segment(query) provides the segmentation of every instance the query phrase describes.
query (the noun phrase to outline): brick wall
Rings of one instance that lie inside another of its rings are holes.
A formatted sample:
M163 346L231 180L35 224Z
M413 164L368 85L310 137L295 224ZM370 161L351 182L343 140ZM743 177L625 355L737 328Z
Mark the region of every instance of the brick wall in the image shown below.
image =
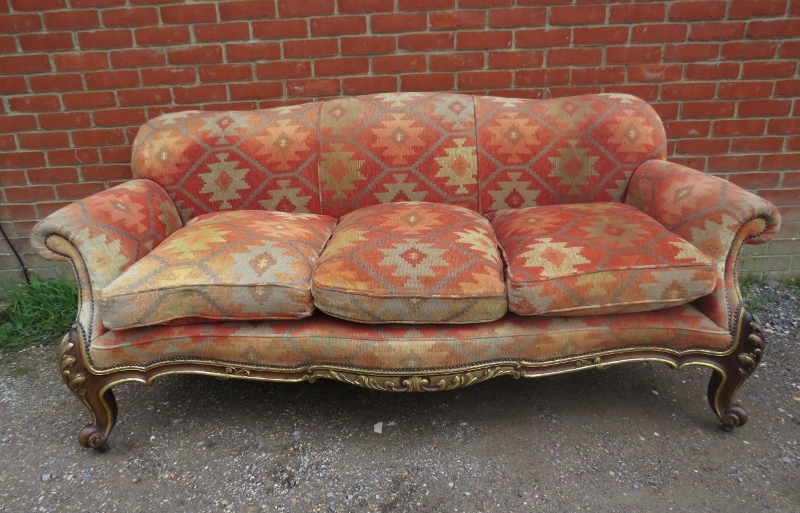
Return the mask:
M242 1L111 0L0 0L0 219L29 266L43 274L53 265L32 255L26 239L34 222L65 204L130 178L130 145L140 123L163 112L184 109L255 109L334 96L391 91L440 90L542 98L594 92L627 92L652 102L666 123L670 159L729 179L777 203L786 221L778 240L750 251L742 269L784 277L800 274L800 0L756 0L598 3L591 0L264 0ZM0 274L10 275L17 266L6 243L0 240Z

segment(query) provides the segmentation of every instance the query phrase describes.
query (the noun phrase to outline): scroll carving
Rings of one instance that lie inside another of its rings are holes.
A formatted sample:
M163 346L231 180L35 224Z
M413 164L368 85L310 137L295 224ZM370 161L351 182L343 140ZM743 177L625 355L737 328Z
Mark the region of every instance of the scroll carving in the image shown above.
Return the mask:
M400 375L372 376L329 369L314 369L307 379L312 382L320 378L332 379L373 390L395 392L425 392L453 390L476 384L501 375L510 375L516 378L522 376L518 366L510 365L501 365L482 369L469 371L434 373L423 375L416 375L404 376Z

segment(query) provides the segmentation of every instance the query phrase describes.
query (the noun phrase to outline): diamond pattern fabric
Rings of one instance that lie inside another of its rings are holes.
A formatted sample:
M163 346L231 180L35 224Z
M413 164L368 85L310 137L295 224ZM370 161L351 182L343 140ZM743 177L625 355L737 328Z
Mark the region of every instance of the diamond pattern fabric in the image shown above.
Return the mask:
M302 318L314 312L310 279L319 254L333 231L335 220L326 216L259 211L239 211L207 214L194 219L167 239L152 252L137 262L100 293L100 307L106 328L119 329L173 322L200 322L204 320L248 320Z
M507 305L502 263L493 231L488 221L473 211L451 205L416 202L402 202L362 208L343 217L322 254L313 275L314 302L320 310L337 317L367 323L400 322L421 323L430 322L453 323L484 322L498 319L506 313Z
M671 233L656 221L634 207L617 203L594 203L549 206L500 211L494 217L492 222L508 266L506 277L509 294L509 310L521 315L596 315L654 310L688 302L713 291L716 281L716 269L712 259L683 239Z

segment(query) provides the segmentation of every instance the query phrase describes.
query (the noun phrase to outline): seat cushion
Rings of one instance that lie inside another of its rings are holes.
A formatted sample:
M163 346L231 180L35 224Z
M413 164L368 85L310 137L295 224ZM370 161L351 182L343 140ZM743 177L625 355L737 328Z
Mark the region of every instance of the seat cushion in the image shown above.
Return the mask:
M101 291L100 308L104 323L110 330L166 323L188 323L206 320L256 320L301 318L311 315L314 309L311 293L311 273L322 249L332 233L336 220L327 216L261 211L239 211L208 214L196 218L180 229Z
M495 215L492 222L508 266L506 277L510 310L521 315L594 315L654 310L691 301L712 291L716 281L715 263L711 258L634 207L616 203L593 203L560 205L500 211Z
M372 206L360 209L343 217L322 254L313 275L313 292L317 308L330 315L354 321L370 323L398 322L405 323L462 323L485 322L501 318L507 312L507 300L503 275L503 267L495 236L488 221L473 211L452 205L417 202L400 202Z

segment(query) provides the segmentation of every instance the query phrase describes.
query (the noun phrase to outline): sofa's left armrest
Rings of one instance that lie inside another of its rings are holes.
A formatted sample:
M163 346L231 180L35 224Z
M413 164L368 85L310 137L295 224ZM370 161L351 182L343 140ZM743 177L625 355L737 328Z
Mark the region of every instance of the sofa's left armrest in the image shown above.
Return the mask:
M650 160L640 165L632 175L624 202L640 209L717 261L719 279L715 292L695 302L697 307L721 326L730 328L733 315L741 299L736 271L738 258L742 244L756 244L768 242L780 228L780 213L770 202L729 182L680 165L661 160Z
M62 208L39 222L31 232L31 244L42 257L54 260L68 260L73 264L79 287L78 323L87 342L105 331L96 305L97 292L108 284L182 225L177 209L165 190L153 181L140 179L131 181L93 195Z

